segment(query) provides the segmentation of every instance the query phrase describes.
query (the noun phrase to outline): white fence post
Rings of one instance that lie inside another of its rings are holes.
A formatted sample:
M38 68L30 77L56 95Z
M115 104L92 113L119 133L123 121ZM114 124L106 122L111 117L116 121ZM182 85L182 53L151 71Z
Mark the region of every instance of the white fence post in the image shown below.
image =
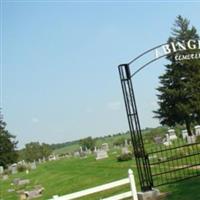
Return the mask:
M130 182L131 189L132 195L133 200L138 200L137 192L136 187L135 181L134 177L133 172L130 168L128 171L128 174Z

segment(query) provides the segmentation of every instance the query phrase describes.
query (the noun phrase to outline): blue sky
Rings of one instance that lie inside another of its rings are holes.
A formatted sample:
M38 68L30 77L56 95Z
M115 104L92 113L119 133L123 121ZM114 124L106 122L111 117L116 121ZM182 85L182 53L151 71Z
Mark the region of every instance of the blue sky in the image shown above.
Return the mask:
M8 1L1 1L1 33L2 37L1 48L1 84L1 105L4 119L7 123L7 129L16 136L20 147L31 141L37 141L51 143L64 142L90 136L96 137L128 130L128 126L117 67L121 63L128 62L143 51L166 41L171 32L171 28L176 16L180 14L188 18L195 27L200 30L199 17L200 3L190 2L144 2L140 3L136 2L112 1L107 2L89 1ZM167 62L163 59L140 72L133 80L141 124L142 128L158 126L159 122L153 118L152 110L156 109L156 87L158 87L158 76L164 72L164 64ZM138 66L132 66L133 70Z

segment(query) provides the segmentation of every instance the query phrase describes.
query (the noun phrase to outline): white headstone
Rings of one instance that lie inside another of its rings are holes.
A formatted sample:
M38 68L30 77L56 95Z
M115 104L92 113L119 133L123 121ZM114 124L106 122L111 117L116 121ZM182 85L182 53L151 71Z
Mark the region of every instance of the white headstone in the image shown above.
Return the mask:
M108 158L108 156L107 151L103 150L98 150L96 153L96 160L98 160Z
M128 141L129 140L125 139L125 146L128 146Z
M36 163L34 162L30 164L30 168L33 170L36 169Z
M200 125L198 125L193 128L195 128L195 132L196 136L200 136Z
M109 146L108 143L103 143L101 149L102 147L102 150L108 151L109 150Z
M25 179L15 178L13 181L14 184L17 185L23 185L31 183L30 182L30 180L29 179Z
M89 148L85 153L86 155L90 155L92 152Z
M183 139L186 139L188 135L188 134L187 130L182 130L182 133L181 131Z
M82 146L80 146L80 151L82 154L83 151Z
M196 136L194 135L190 136L187 136L187 141L189 144L197 142L196 141Z
M174 129L169 129L168 132L170 142L172 140L176 140L177 138L176 134Z
M123 147L121 151L122 151L122 154L129 154L130 152L127 146Z
M169 134L164 135L167 137L163 140L163 144L166 146L168 146L172 144L170 138Z
M0 166L0 174L3 174L4 170L3 166Z
M11 166L11 172L12 174L16 174L18 172L17 169L17 165L15 164Z
M80 157L80 155L79 151L75 151L77 152L74 152L74 157Z
M51 155L50 155L48 159L49 159L49 161L57 160L57 156L53 154Z

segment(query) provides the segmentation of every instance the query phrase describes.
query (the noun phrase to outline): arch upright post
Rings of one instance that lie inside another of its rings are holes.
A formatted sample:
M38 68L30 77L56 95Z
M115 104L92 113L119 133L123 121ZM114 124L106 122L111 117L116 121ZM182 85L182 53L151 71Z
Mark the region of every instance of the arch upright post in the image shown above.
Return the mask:
M126 110L129 126L134 153L135 158L139 177L139 180L142 191L147 191L152 189L153 185L153 183L151 171L148 155L145 151L142 136L139 119L137 109L134 93L131 77L131 74L129 64L123 64L118 66L121 83L124 99Z

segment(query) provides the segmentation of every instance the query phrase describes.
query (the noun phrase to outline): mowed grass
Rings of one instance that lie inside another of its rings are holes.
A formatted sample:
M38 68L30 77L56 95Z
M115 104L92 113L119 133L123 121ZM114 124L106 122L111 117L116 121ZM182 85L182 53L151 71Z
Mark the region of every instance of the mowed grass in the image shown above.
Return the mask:
M160 188L161 190L166 192L166 191L170 193L170 195L165 199L168 200L200 200L200 177L195 177L184 181L173 184Z
M94 156L90 156L87 158L82 159L80 158L71 158L48 162L38 165L36 170L32 170L29 174L23 172L10 176L8 180L4 181L0 179L0 200L19 200L19 195L15 192L8 192L8 189L15 189L16 191L21 189L28 190L32 188L36 185L40 185L45 188L43 195L37 200L46 200L51 198L55 195L63 195L96 186L110 182L127 177L127 172L130 167L134 172L136 180L138 187L138 181L136 170L135 162L134 160L123 162L117 162L116 158L117 154L110 154L109 158L102 160L96 161ZM200 177L196 177L186 181L159 188L162 191L172 193L166 200L196 200L200 199ZM121 187L85 197L79 199L86 200L95 200L129 190L129 185ZM18 187L11 185L12 182L15 177L25 179L30 179L31 183L25 187Z
M93 187L98 185L103 184L123 178L127 177L128 168L132 168L135 172L135 166L134 161L123 162L119 163L116 159L116 155L111 155L109 158L102 160L95 161L94 155L84 159L76 158L65 159L54 161L49 162L38 165L37 169L32 171L28 174L23 172L10 176L8 180L4 181L0 180L1 189L0 199L8 200L12 200L19 199L19 195L15 192L10 193L6 190L13 188L16 190L24 189L29 190L36 185L42 185L45 189L42 197L37 199L47 199L52 198L53 195L62 195ZM116 190L111 190L110 193L105 192L98 194L93 195L82 199L99 199L102 197L108 196L118 192L124 191L124 190L128 191L128 184L127 187L123 187ZM19 188L20 187L10 185L15 177L25 179L29 179L32 181L28 186Z

